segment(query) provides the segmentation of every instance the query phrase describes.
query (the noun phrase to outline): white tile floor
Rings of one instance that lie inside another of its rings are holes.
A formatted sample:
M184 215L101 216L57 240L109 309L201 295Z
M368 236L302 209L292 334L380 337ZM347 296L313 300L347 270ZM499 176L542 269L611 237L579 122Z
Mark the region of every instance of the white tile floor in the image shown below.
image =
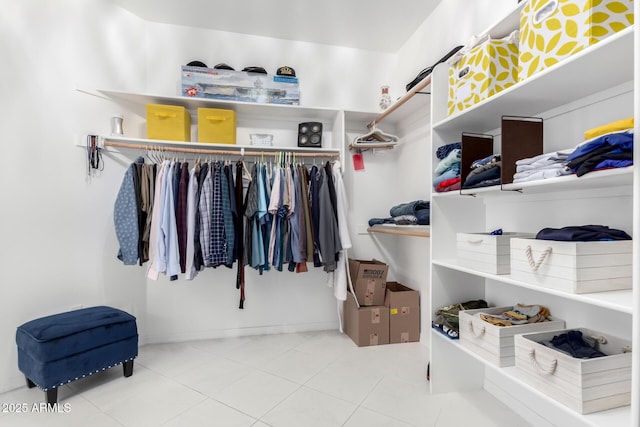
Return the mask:
M59 413L37 412L38 404L43 401L44 393L37 389L22 388L0 395L2 409L26 406L27 413L0 413L1 426L158 426L182 427L187 426L327 427L334 426L356 427L399 426L455 427L469 425L478 427L527 426L521 418L484 391L460 394L429 395L425 376L428 349L420 343L401 344L357 348L347 336L331 331L326 331L142 346L135 364L133 377L123 378L121 366L62 387L59 391Z

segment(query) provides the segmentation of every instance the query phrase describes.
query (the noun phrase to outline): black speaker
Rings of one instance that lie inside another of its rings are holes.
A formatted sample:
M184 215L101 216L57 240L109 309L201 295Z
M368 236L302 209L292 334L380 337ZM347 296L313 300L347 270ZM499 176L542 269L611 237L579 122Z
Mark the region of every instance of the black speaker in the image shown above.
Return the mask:
M306 122L304 123L300 123L298 129L298 147L311 147L316 148L321 147L322 133L322 123L318 122Z

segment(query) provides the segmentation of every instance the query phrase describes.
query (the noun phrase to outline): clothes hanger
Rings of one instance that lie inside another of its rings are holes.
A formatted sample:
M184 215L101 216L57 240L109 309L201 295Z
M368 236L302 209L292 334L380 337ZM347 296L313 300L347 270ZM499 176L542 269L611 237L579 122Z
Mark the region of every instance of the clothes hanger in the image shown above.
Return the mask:
M248 181L251 182L252 180L251 174L247 167L245 162L243 158L241 161L243 169Z
M399 137L395 135L387 133L378 128L374 122L369 132L366 133L355 138L354 143L365 142L377 141L382 142L395 142L399 141Z

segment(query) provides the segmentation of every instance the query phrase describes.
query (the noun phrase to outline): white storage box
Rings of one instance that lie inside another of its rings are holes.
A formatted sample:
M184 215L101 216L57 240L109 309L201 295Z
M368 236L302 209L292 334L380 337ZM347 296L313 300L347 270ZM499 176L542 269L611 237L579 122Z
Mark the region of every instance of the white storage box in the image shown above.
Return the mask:
M513 366L515 361L514 335L519 334L563 329L565 325L564 320L557 320L552 317L543 322L509 326L497 326L483 320L477 314L484 313L497 315L515 308L511 306L460 311L460 341L462 345L480 356L492 364L500 367Z
M547 288L551 288L573 293L584 293L628 289L632 287L632 240L617 241L573 242L529 239L513 238L511 242L511 272L512 278Z
M538 390L579 413L584 414L630 405L631 389L631 352L624 352L630 348L630 342L606 335L607 344L599 344L597 349L608 356L588 359L576 358L540 343L567 331L556 331L515 336L516 368L521 379ZM603 334L588 329L578 329L585 335L593 337L603 336Z
M534 237L534 234L526 233L507 232L500 235L492 235L488 233L457 233L457 257L460 265L479 271L494 274L510 274L510 239L516 237Z

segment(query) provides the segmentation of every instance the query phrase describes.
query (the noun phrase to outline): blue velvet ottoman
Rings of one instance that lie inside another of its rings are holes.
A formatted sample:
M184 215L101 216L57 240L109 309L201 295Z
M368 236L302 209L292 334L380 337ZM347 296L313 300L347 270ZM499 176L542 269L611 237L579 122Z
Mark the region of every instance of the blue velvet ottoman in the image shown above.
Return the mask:
M60 386L123 363L124 377L130 377L133 371L133 361L138 353L138 337L135 317L121 310L105 306L96 306L44 317L27 322L17 328L16 339L18 354L18 368L25 376L29 389L37 386L45 392L48 405L57 403L57 391Z

